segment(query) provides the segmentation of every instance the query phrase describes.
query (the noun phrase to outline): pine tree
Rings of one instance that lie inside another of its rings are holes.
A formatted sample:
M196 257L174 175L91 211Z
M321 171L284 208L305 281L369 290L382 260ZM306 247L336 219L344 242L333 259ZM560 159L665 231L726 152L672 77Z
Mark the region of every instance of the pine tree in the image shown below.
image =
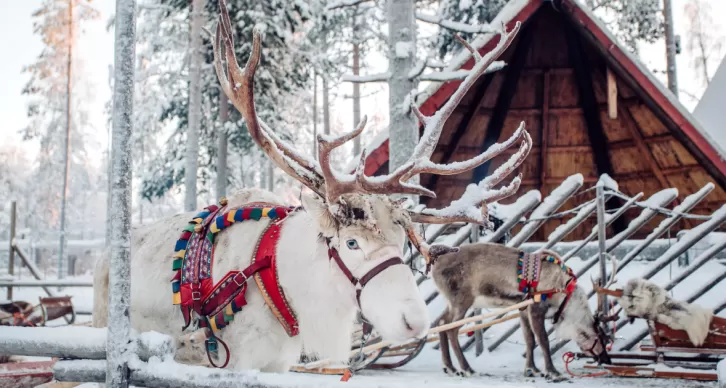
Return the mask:
M34 32L40 36L44 46L42 52L34 63L23 68L23 72L30 74L30 80L21 92L31 98L28 106L29 126L22 131L25 140L37 140L40 144L32 180L36 182L51 183L32 191L31 211L37 214L33 221L33 230L39 234L59 227L61 234L59 263L63 263L63 251L66 237L64 232L65 214L84 214L82 208L97 182L86 155L86 136L91 130L82 101L89 96L83 77L81 64L72 57L74 44L79 35L83 33L83 23L98 17L99 13L91 6L89 0L45 0L37 11L33 13L34 23Z
M148 0L146 9L155 16L139 20L139 40L155 42L148 59L164 70L167 78L162 89L166 101L157 118L171 130L171 134L157 134L165 146L150 159L142 179L143 196L148 199L162 196L185 181L184 155L186 148L184 141L188 126L189 92L188 80L189 64L186 47L178 44L165 44L161 36L188 34L189 2L180 0ZM294 49L300 45L298 33L310 15L305 2L234 0L228 2L229 13L235 26L236 54L238 58L247 58L251 48L251 29L256 23L265 27L263 66L257 80L257 108L260 115L266 122L281 132L285 129L282 107L287 97L310 84L309 70L310 57ZM263 169L244 162L234 154L258 153L251 140L240 114L234 109L230 109L228 121L223 127L219 118L219 100L221 91L212 65L213 56L208 35L203 40L205 52L201 75L202 107L199 141L198 195L210 195L212 180L216 177L217 137L219 132L225 129L228 139L229 183L238 186L244 185L242 175L248 175L251 169ZM206 15L218 15L218 5L216 1L206 1ZM204 24L208 27L217 24L208 19ZM292 133L282 133L284 137L291 139ZM143 110L147 102L142 102L138 109Z

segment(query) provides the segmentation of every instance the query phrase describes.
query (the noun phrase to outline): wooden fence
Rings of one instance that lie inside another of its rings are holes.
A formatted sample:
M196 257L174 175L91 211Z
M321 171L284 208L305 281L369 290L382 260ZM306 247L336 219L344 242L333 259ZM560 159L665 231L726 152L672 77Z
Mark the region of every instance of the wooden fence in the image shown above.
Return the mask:
M575 271L578 279L586 279L593 267L597 278L603 278L597 265L604 254L609 254L657 216L665 216L656 228L645 238L641 240L624 256L618 258L617 274L625 269L656 240L662 237L683 218L697 219L705 222L679 236L678 242L672 245L655 261L649 262L643 278L651 279L726 221L726 204L709 216L687 214L716 187L710 182L695 193L682 199L679 205L671 209L666 208L678 198L678 191L672 188L660 191L645 199L643 193L630 197L618 191L617 184L604 175L595 187L582 190L583 175L575 174L567 179L544 200L537 190L523 194L513 205L507 205L507 215L496 229L482 235L469 225L462 226L452 234L445 235L445 230L453 226L432 226L427 229L428 241L457 246L475 241L502 242L511 247L520 247L529 240L544 223L553 218L571 217L567 221L554 230L536 250L551 249L590 217L595 217L598 209L597 197L566 212L556 213L561 206L574 196L600 186L606 199L616 197L625 202L622 206L602 215L600 232L596 226L589 235L563 254L562 258L567 263L589 243L598 241L602 251L585 258L579 264L568 263ZM726 239L716 239L716 243L698 254L680 274L661 286L669 291L688 279L693 273L726 248ZM630 222L626 229L608 238L604 238L604 230L627 211L632 209L640 211L639 215ZM686 301L697 302L707 291L721 283L726 277L726 266L705 284L698 284ZM492 338L486 349L492 352L519 330L519 322L513 322L505 332ZM621 341L619 350L630 350L647 335L647 330L643 330ZM483 335L484 328L462 346L466 350L476 343L477 355L483 353ZM592 306L594 293L590 288L589 281L582 281L578 284L585 289ZM428 305L440 297L434 286L434 290L426 295L425 300ZM561 349L568 341L560 341L551 345L553 353ZM726 306L726 295L722 302L716 305L714 312L719 314ZM503 238L519 224L524 226L508 240ZM621 319L616 325L618 331L628 324L628 319ZM420 286L431 278L422 275L416 280ZM552 334L554 328L548 328L548 334ZM478 312L473 310L470 315ZM418 256L415 252L413 258Z

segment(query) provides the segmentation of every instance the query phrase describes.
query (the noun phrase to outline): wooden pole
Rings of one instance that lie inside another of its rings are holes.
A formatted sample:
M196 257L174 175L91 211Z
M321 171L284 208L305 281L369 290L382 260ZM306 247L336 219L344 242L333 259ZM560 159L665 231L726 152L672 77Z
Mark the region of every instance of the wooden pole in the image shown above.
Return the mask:
M113 97L112 149L110 218L110 257L109 270L107 358L105 382L107 388L127 388L129 384L129 370L128 366L131 337L130 312L130 262L131 172L131 147L133 108L135 45L136 20L135 16L136 0L116 0L115 30L114 83Z
M605 202L604 183L602 179L596 184L597 212L598 241L599 253L600 277L600 286L605 287L607 281L606 256L606 241L605 208ZM607 297L603 295L601 299L601 306L597 306L604 315L608 310Z
M14 274L14 257L15 253L14 246L14 241L16 234L16 222L17 218L16 213L16 202L12 200L11 204L10 215L10 224L9 247L9 253L8 274L12 277ZM13 295L13 288L8 286L7 291L7 299L12 301Z
M65 245L65 234L66 212L71 159L70 150L71 125L72 121L71 115L72 71L73 31L73 4L74 0L68 0L68 44L66 98L66 132L64 140L64 178L63 182L60 221L60 234L58 264L58 279L63 278L63 260Z
M474 316L432 328L427 333L427 335L436 334L440 332L450 330L464 325L470 323L479 321L509 312L515 310L522 309L539 301L532 298L502 309L479 315ZM392 345L391 341L381 341L381 342L359 349L351 351L350 357L352 357L360 352L364 353L373 351ZM479 329L510 319L511 318L501 318L478 325L471 328L465 328L466 332ZM313 369L322 367L332 362L328 359L306 364L304 369Z

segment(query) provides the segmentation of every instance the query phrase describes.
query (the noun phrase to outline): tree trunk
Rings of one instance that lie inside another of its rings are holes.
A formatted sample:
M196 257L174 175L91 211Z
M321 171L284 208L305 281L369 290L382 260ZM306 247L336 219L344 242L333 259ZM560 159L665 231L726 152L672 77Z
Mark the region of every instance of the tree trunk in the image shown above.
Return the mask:
M69 179L71 159L70 151L71 147L70 142L72 122L72 57L74 34L73 28L74 24L73 17L73 0L68 0L68 43L66 96L66 131L64 139L64 174L62 191L61 195L60 228L59 254L58 257L58 279L64 278L63 270L64 254L66 243L65 229L67 200L69 188Z
M676 66L676 50L671 0L664 0L664 4L663 13L664 17L665 37L666 43L667 65L668 87L675 96L678 97L678 90Z
M228 138L225 128L224 128L229 116L229 109L227 97L223 92L220 92L219 99L219 119L222 125L222 129L219 133L218 144L218 154L217 177L217 197L220 198L226 196L227 180L227 148Z
M317 146L317 128L318 120L317 105L318 105L317 98L318 100L317 93L317 73L318 72L314 71L314 80L313 85L314 83L313 104L312 110L313 120L313 136L312 147L313 157L316 161L318 159Z
M389 30L389 71L391 75L389 82L389 114L390 118L389 131L389 171L393 171L402 165L413 152L419 138L417 121L410 110L410 106L403 105L417 85L407 76L414 65L416 48L415 25L414 14L415 8L413 0L388 0L387 5L387 14ZM418 177L414 177L411 182L418 183ZM410 197L417 202L415 195Z
M353 85L353 129L357 126L361 119L360 94L360 84L356 82ZM358 77L360 70L360 48L359 43L355 42L353 46L353 74ZM353 155L356 156L360 154L361 150L361 135L355 137L354 142Z
M325 136L330 134L330 119L329 104L329 100L328 79L324 74L322 77L323 99L323 128Z
M266 172L267 183L266 185L268 190L274 192L274 166L271 160L267 159L266 162L267 174Z
M109 272L107 356L106 387L113 388L129 387L128 355L131 330L130 321L130 244L131 204L131 148L134 84L135 36L135 10L136 4L134 0L117 0L115 16L115 44L113 108L111 205L109 210L111 227Z
M139 191L139 196L138 194L139 202L139 225L143 225L143 192L140 188ZM145 148L143 140L141 143L140 166L145 166Z
M194 211L197 207L197 201L196 188L198 164L198 156L199 146L198 142L201 123L201 75L202 53L201 29L203 24L203 14L204 0L193 0L191 17L190 50L191 57L189 73L190 80L189 85L188 127L186 156L185 179L186 192L185 195L185 211Z

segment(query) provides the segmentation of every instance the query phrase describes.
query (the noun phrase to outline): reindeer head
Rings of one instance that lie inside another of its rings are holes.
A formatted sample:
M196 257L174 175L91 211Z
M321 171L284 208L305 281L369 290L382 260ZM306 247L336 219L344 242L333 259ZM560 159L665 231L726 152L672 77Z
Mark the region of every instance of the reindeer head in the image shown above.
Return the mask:
M522 123L512 137L470 160L443 165L430 161L446 121L468 90L488 67L510 44L519 28L519 22L510 33L502 32L498 46L484 58L464 41L460 40L472 53L476 61L469 74L445 105L434 116L424 116L412 101L411 109L424 125L424 132L410 159L388 175L371 177L364 174L366 151L362 152L358 166L353 174L335 170L331 164L330 152L361 134L366 124L365 116L353 131L339 136L318 135L318 161L298 152L281 138L256 115L253 89L254 77L261 55L259 30L254 28L252 52L244 70L239 67L234 54L232 27L224 0L219 0L220 14L213 46L216 70L222 89L245 118L252 139L279 168L305 185L318 196L303 195L303 206L317 222L318 231L337 252L354 277L359 278L386 260L403 256L404 239L407 235L430 266L438 255L453 250L442 246L429 246L413 227L414 223L441 223L466 222L488 225L486 204L510 196L516 192L521 181L521 174L501 188L493 188L522 163L531 148L531 139ZM363 315L373 323L383 336L393 340L422 336L428 326L428 314L411 272L404 265L395 265L378 274L361 293L360 304ZM461 198L444 209L425 209L415 212L402 208L401 203L390 198L393 194L435 196L433 192L410 180L421 173L451 175L471 170L501 153L521 139L520 149L492 174L477 184L471 184Z

